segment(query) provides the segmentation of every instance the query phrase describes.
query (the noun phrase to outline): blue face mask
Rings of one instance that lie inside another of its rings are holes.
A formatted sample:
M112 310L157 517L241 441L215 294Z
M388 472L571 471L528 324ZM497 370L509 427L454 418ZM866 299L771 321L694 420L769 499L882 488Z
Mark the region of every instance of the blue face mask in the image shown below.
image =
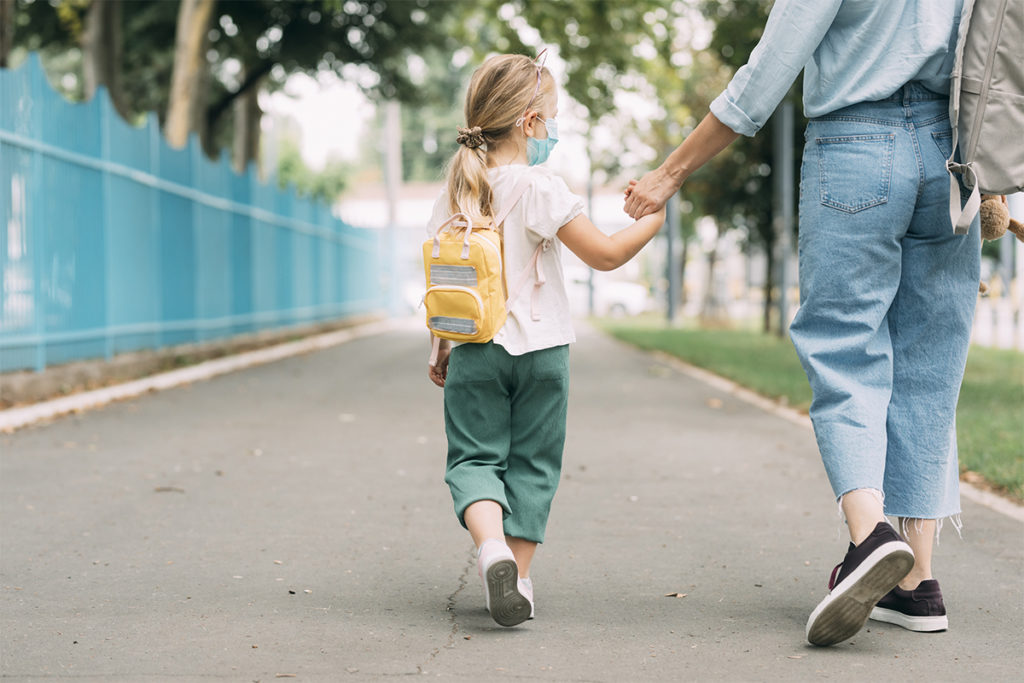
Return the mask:
M557 129L557 122L555 118L551 118L546 121L539 119L545 126L547 130L547 139L538 139L531 137L527 137L527 163L531 166L543 163L547 160L551 152L558 140Z

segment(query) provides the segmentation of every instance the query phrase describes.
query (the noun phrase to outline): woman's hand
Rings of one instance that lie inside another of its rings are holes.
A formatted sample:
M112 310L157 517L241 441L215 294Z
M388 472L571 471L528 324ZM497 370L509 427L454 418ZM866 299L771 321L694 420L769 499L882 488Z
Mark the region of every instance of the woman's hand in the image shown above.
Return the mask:
M649 214L663 209L667 201L681 187L681 182L672 177L668 172L659 167L643 176L639 181L631 180L625 194L625 202L624 211L635 220Z

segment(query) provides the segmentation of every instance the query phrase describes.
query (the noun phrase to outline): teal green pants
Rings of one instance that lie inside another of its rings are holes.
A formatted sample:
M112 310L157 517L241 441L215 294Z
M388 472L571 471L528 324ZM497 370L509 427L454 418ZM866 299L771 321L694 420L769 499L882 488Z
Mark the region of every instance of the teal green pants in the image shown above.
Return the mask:
M464 512L468 506L477 501L492 500L500 504L504 511L505 535L543 543L549 511L560 477L567 411L569 358L568 345L512 356L500 346L489 342L463 344L453 349L444 389L444 404L448 451L445 481L449 485L458 519L465 527Z

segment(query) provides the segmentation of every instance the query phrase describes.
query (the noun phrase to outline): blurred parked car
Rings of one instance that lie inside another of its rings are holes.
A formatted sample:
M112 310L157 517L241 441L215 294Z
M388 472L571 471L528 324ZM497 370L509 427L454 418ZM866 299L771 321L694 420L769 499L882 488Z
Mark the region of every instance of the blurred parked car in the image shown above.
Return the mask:
M655 305L647 287L640 283L616 279L608 273L593 271L594 299L594 315L600 316L619 317L632 316L651 310ZM585 316L589 314L589 287L591 272L585 268L567 268L565 272L566 286L572 313L577 316Z

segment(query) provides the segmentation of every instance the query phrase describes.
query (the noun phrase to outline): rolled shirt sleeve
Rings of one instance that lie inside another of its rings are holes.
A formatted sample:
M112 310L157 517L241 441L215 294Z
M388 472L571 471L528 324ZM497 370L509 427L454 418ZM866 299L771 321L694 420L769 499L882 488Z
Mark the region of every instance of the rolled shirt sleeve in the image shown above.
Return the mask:
M799 74L811 59L839 11L842 0L777 0L771 11L762 36L745 65L738 70L726 88L711 104L710 111L723 123L736 132L748 136L753 136L766 122Z

